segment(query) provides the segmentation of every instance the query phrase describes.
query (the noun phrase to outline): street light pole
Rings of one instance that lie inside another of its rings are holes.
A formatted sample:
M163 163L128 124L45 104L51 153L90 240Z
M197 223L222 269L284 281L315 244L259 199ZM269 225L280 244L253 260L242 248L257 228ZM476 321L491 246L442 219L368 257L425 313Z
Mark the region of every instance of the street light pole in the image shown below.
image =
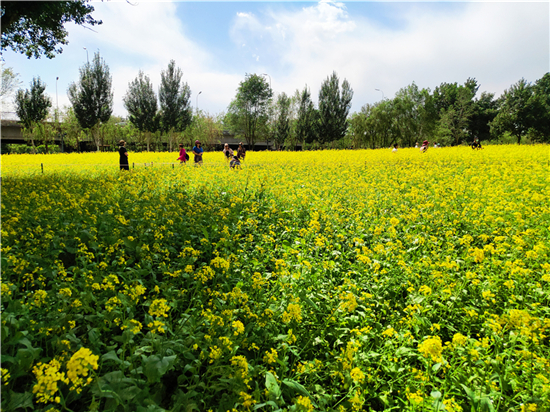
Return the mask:
M57 110L56 115L56 119L57 121L58 111L58 83L59 77L56 77L56 110Z
M196 101L196 109L198 115L198 99L199 95L203 92L201 91L197 94Z
M84 50L86 50L87 56L87 62L89 65L89 62L88 51L86 47L83 47Z
M376 91L380 91L382 93L383 101L385 99L383 91L380 89L375 89Z

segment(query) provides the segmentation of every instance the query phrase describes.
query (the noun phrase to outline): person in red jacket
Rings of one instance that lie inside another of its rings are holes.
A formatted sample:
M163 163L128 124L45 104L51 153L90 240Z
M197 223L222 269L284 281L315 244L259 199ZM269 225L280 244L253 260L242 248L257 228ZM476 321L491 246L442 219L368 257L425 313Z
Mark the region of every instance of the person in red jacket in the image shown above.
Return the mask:
M177 160L181 162L182 164L185 163L188 159L188 155L187 155L185 150L183 144L179 144L180 151L179 152L179 156Z

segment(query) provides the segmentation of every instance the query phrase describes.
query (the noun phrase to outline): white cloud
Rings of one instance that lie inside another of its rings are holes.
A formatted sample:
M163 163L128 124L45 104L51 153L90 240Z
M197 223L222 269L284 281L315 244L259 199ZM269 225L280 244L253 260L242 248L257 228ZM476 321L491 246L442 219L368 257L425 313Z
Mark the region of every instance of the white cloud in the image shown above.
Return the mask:
M321 83L334 69L342 79L347 77L355 91L354 110L358 110L365 103L379 100L381 96L374 88L382 89L386 97L392 97L395 92L415 81L419 86L433 89L443 82L464 82L469 77L475 77L481 84L481 90L499 93L523 77L533 82L548 71L549 53L549 36L548 3L468 3L449 6L423 4L387 6L394 13L389 17L400 24L382 25L377 16L351 15L343 4L322 2L296 11L277 8L244 23L237 18L232 33L234 39L255 39L254 50L263 50L262 59L263 65L271 63L271 68L257 67L271 72L275 90L290 93L308 83L315 97Z

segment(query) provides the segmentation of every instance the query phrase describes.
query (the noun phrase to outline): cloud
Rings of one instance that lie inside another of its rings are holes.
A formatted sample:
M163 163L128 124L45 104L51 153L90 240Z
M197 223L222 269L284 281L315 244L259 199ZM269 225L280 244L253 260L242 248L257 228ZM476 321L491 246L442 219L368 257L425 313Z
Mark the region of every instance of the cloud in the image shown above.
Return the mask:
M97 34L86 32L74 27L71 43L78 44L85 44L90 51L100 50L102 56L109 65L113 79L114 95L114 114L127 115L122 99L128 89L128 83L137 77L139 69L150 77L156 92L160 85L161 71L166 69L170 60L175 60L176 64L183 72L182 81L188 83L192 91L192 105L211 109L214 112L223 111L228 105L242 77L222 71L224 67L213 54L193 40L193 36L185 22L178 17L177 4L171 3L139 2L136 6L117 2L96 3L94 17L103 20L104 24L95 28ZM197 102L196 97L201 90L203 92Z
M357 110L365 103L380 100L381 95L374 88L382 89L386 97L392 97L395 92L415 81L419 86L433 89L443 82L464 82L469 77L476 77L481 84L481 90L499 93L523 77L533 82L548 71L549 55L549 42L548 3L483 3L439 4L388 4L375 8L367 4L346 6L338 3L323 2L296 10L281 7L266 9L264 13L246 17L246 21L237 16L232 32L233 40L255 39L249 51L261 55L263 65L256 68L263 71L271 61L270 71L275 90L290 93L308 83L315 97L322 81L335 70L342 80L347 77L355 91L353 110Z

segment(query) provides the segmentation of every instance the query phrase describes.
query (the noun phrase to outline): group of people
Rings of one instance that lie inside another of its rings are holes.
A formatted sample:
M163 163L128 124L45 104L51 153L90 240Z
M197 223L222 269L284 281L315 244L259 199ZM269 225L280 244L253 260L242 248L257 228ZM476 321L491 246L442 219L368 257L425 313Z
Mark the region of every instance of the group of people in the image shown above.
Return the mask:
M241 166L241 161L244 161L246 154L244 147L241 141L238 146L236 155L233 150L229 146L229 144L225 143L223 151L222 151L227 162L229 162L229 167L234 169Z
M241 162L244 161L246 155L246 151L242 142L240 141L236 155L226 142L224 146L223 152L226 160L229 162L229 167L233 169L241 166ZM119 157L120 170L129 170L129 162L128 153L126 147L126 142L123 140L119 140ZM203 162L203 156L204 150L199 140L195 140L195 145L192 149L192 153L194 157L194 164L199 167ZM183 144L179 144L179 157L176 159L182 164L186 163L190 158L185 149Z
M237 151L236 155L226 142L224 146L223 153L225 158L229 163L230 168L235 168L241 166L241 161L244 161L246 155L246 151L242 142L240 142ZM204 151L201 145L200 141L196 140L195 145L192 150L194 157L194 161L195 165L202 165L202 158ZM184 163L189 160L189 156L186 152L182 144L179 144L180 150L179 156L177 160L181 163Z

